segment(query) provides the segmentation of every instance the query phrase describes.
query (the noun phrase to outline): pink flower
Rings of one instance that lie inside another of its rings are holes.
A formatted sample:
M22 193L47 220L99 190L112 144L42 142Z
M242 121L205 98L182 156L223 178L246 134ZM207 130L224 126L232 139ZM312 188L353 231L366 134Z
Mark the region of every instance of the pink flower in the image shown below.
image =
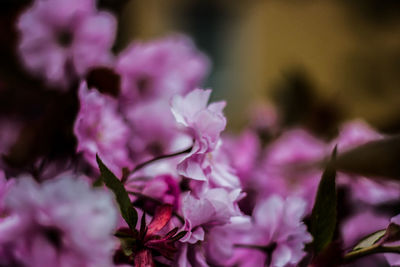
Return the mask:
M253 253L248 255L241 253L241 257L248 257L252 254L254 266L264 266L267 256L271 266L277 267L290 266L295 266L306 254L303 250L305 244L311 242L312 238L302 220L305 213L307 204L303 199L294 197L289 197L285 199L277 195L273 195L257 204L253 212L253 218L254 222L249 234L245 236L242 244L257 245L269 247L270 255ZM238 264L245 261L238 259ZM247 250L255 250L248 247ZM249 266L245 264L242 266ZM237 240L239 243L241 240Z
M116 244L113 234L116 227L118 213L110 193L99 189L93 189L88 183L70 176L56 178L39 185L30 177L20 177L6 196L6 206L12 216L17 218L12 228L12 234L7 241L2 237L1 245L5 247L13 247L12 254L16 262L29 266L111 266L113 251Z
M196 50L191 40L184 36L177 35L175 36L144 43L134 43L123 52L119 57L116 68L122 79L122 97L125 102L132 102L145 101L164 98L167 102L172 95L186 93L200 84L207 72L209 63L207 58Z
M177 95L172 98L171 104L171 108L177 122L184 126L188 132L193 138L194 142L192 150L182 161L178 166L178 172L184 176L195 180L208 182L213 176L215 184L226 186L238 187L239 181L237 177L232 177L229 171L225 171L227 167L222 167L217 160L213 160L213 152L217 155L217 151L220 144L220 133L225 129L226 123L226 119L222 112L226 102L218 102L207 105L208 100L212 90L207 90L195 89L184 97ZM211 172L220 169L220 174ZM233 186L231 183L233 180Z
M286 132L268 147L267 147L265 160L262 168L256 172L255 181L256 185L262 186L264 190L264 196L276 193L284 196L288 196L294 194L303 198L308 202L307 210L311 211L314 201L322 171L312 164L326 157L327 153L327 145L304 130L300 129L294 129Z
M216 226L223 225L229 223L231 218L235 216L240 216L241 214L237 204L241 196L240 189L229 192L225 189L221 188L216 188L207 190L197 197L190 193L187 193L182 199L182 214L186 221L184 229L189 231L185 237L181 239L181 242L186 242L193 244L200 240L203 241L206 230Z
M221 231L212 232L213 229L225 226L231 224L232 220L242 216L237 204L241 197L240 189L229 192L225 189L221 188L216 188L203 191L199 196L188 192L182 199L182 214L185 219L185 224L183 229L189 232L179 241L183 243L180 251L180 255L178 258L179 266L209 266L205 264L207 255L205 246L208 241L215 239L220 240L221 236ZM225 254L221 250L218 243L216 245L219 251L213 255ZM211 232L216 238L210 236Z
M100 156L105 163L116 175L120 177L122 173L122 168L126 167L130 167L131 163L129 158L127 146L130 132L122 117L117 110L117 101L108 96L103 95L94 89L89 90L84 82L80 85L79 93L79 97L81 105L74 127L74 132L78 142L77 152L82 152L86 160L97 170L96 153Z
M48 1L36 0L33 4L20 18L17 25L20 35L19 52L24 65L33 73L46 78L49 84L65 88L75 79L83 76L90 67L110 62L111 58L110 49L114 40L116 29L116 20L109 12L97 12L94 0L54 0Z

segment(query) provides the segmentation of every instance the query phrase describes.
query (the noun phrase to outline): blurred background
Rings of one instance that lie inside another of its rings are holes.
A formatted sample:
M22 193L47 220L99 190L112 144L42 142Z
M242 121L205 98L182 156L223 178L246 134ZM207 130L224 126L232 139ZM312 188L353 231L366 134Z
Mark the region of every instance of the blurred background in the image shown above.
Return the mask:
M400 131L400 0L249 0L245 1L211 0L99 0L99 6L114 12L119 19L119 31L114 50L119 52L135 39L150 39L166 35L173 32L183 32L192 37L199 49L206 53L213 63L211 74L204 87L214 88L213 99L226 99L228 103L226 110L230 130L237 131L246 126L254 109L267 105L275 106L281 124L289 127L300 125L308 128L316 134L327 139L335 135L341 122L354 118L362 118L382 132L395 133ZM20 65L15 54L15 45L18 39L15 29L15 20L31 1L25 0L1 0L0 5L0 118L28 121L8 160L21 163L29 158L29 154L59 153L73 149L74 139L70 130L78 107L74 93L64 94L45 89L40 81L28 76ZM42 148L38 140L45 140L51 148Z
M171 1L154 0L142 1L128 1L120 11L120 35L117 49L123 48L134 38L147 39L164 35L170 32L184 32L193 37L198 47L209 55L213 63L212 73L206 85L214 88L214 98L228 100L226 112L232 129L240 129L248 119L248 109L261 102L272 103L278 106L284 123L290 125L301 123L324 135L334 134L337 122L357 117L363 118L383 132L397 132L400 128L400 2L396 0L267 0L229 1L225 0Z

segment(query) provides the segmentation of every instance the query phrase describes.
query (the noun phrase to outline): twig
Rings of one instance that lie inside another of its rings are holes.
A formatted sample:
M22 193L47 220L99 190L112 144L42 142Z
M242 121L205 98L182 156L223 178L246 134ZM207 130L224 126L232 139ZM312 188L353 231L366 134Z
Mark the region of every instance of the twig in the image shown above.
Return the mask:
M187 153L188 153L192 150L193 146L190 147L182 151L177 152L170 154L162 155L146 161L137 165L131 172L131 174L135 173L135 172L149 164L156 161L166 158L174 157L180 155Z

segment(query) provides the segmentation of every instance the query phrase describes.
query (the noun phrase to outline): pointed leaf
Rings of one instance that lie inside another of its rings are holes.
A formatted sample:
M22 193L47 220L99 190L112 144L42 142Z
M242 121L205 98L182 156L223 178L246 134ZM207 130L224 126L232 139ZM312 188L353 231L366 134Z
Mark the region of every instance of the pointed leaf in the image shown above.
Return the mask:
M97 154L96 158L100 171L102 180L106 185L114 194L119 205L122 216L132 231L135 231L136 224L138 219L138 215L131 202L129 198L128 194L120 180L107 168L101 160Z
M313 237L313 248L315 253L317 254L326 248L332 240L336 226L337 216L337 196L335 180L336 176L336 171L334 167L334 163L336 156L336 147L334 148L331 159L326 168L319 184L316 198L311 217L311 233Z
M375 244L384 237L385 233L386 233L386 229L384 229L375 232L365 237L361 240L359 242L353 249L353 251L373 246Z

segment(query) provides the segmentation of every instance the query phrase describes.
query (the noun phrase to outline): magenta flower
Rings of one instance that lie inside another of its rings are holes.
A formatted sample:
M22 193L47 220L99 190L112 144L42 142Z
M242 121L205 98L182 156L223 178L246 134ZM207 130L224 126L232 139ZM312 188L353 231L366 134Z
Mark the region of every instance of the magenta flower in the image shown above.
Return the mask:
M209 63L207 58L196 50L191 40L184 36L177 35L175 36L166 38L146 43L134 43L123 52L119 57L116 68L122 79L122 100L126 102L134 102L158 99L164 99L168 101L170 97L176 94L184 94L198 86L205 76L208 70Z
M75 79L84 75L89 68L101 64L108 64L111 60L111 56L110 49L114 41L116 29L116 20L109 12L97 12L94 0L54 0L48 1L36 0L33 4L20 18L17 25L20 35L19 52L24 65L33 73L43 77L47 80L50 85L58 86L65 88Z
M28 266L111 266L113 251L116 244L113 234L115 230L117 221L117 210L109 193L100 189L93 189L88 183L70 176L56 178L39 185L31 177L20 177L6 196L6 206L11 216L17 217L13 226L6 229L0 228L7 231L11 229L13 234L6 240L2 231L1 246L7 248L13 247L12 254L15 262Z
M122 117L117 110L117 101L108 96L103 95L94 89L88 90L86 83L82 82L79 91L79 97L81 106L74 127L74 132L78 142L77 152L82 152L86 160L97 170L96 153L100 156L107 166L120 178L122 174L122 168L126 167L130 167L131 163L129 158L127 146L130 132Z

